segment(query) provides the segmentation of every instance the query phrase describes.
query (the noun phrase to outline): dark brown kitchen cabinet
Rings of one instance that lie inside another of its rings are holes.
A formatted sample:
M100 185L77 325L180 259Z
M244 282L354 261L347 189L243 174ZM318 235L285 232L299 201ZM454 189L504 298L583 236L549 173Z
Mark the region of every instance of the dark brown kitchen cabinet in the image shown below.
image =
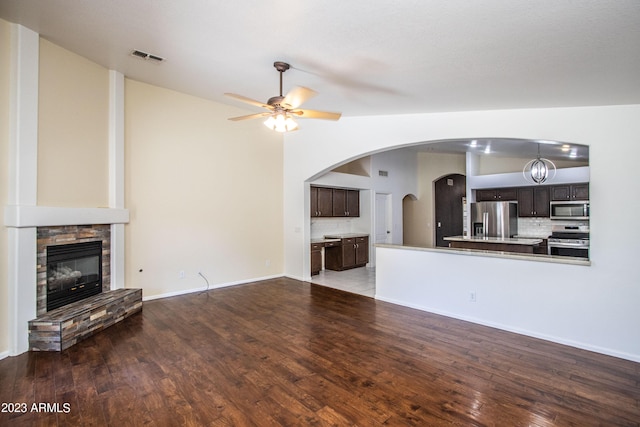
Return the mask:
M325 268L329 270L334 270L339 271L357 267L365 266L368 261L369 253L369 240L368 236L359 236L361 237L343 238L340 245L329 248L325 248Z
M324 187L318 187L312 186L310 190L310 213L311 217L359 217L359 190L330 188Z
M557 185L551 187L551 200L554 201L581 200L589 200L589 183L579 183L575 184Z
M333 189L333 217L359 217L359 190L341 189Z
M589 200L589 184L587 183L582 183L580 184L573 184L571 187L572 192L572 196L574 200Z
M366 265L369 259L369 237L356 237L356 257L355 266L362 266Z
M543 186L537 187L524 187L518 188L518 217L550 217L550 204L549 206L550 196L549 187Z
M317 187L311 187L310 198L310 213L312 217L333 217L333 191L331 188Z
M491 189L476 189L476 201L516 201L518 197L517 193L517 188L495 188Z
M311 275L319 274L322 268L322 249L325 245L322 243L315 243L311 245Z

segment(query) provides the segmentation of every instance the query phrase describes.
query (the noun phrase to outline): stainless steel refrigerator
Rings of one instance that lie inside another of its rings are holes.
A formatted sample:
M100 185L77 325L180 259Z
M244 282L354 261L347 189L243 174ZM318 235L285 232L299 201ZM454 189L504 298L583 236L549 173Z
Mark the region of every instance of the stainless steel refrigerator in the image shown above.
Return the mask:
M518 234L517 225L517 202L477 202L471 204L471 215L470 219L471 225L472 235L478 237L489 237L506 238L513 237Z

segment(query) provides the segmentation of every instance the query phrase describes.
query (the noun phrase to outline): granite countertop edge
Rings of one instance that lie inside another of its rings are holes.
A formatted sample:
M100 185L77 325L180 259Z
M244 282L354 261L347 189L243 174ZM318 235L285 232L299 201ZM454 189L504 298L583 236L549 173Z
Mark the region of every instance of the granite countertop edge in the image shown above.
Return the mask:
M543 242L543 238L508 238L486 237L464 236L450 236L448 237L444 237L443 240L448 241L472 242L487 243L511 244L528 245L535 245L539 244Z
M340 233L338 234L328 234L323 237L326 239L339 239L350 238L363 237L367 237L370 235L366 233Z

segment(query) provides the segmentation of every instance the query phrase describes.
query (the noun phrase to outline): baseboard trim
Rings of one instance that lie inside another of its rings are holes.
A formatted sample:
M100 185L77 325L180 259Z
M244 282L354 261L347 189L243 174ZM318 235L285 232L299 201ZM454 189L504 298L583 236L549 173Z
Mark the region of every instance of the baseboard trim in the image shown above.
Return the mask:
M378 300L431 313L486 326L518 334L580 349L635 362L640 362L640 355L636 355L618 351L612 349L595 346L554 336L533 332L533 331L515 328L503 324L485 321L485 320L472 317L456 315L455 313L446 312L415 304L412 304L390 298L386 298L376 295L374 298Z
M240 285L273 279L284 277L281 273L280 275L265 276L261 277L231 282L196 288L171 292L155 295L147 296L143 296L143 301L149 301L183 295L200 292L227 287ZM143 293L144 295L144 288Z
M9 351L3 351L5 352L0 352L0 360L1 360L10 356L10 355Z

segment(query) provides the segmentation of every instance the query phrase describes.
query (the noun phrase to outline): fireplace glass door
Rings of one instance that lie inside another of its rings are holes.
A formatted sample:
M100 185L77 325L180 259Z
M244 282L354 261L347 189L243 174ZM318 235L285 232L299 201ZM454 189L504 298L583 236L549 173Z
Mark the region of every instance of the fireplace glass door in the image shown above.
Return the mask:
M63 306L72 302L78 301L101 292L102 282L102 243L98 241L64 245L47 246L47 311Z

